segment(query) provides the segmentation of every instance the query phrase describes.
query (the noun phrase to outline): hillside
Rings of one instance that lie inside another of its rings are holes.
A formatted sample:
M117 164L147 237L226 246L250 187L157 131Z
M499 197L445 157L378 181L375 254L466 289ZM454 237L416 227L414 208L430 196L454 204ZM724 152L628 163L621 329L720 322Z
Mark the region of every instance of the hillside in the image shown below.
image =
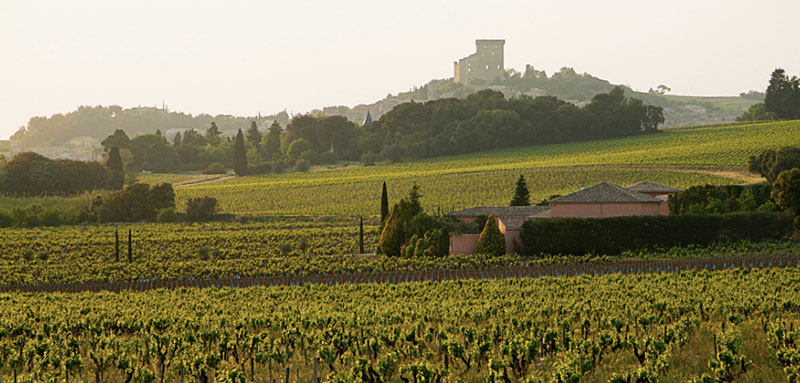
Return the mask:
M795 144L800 132L800 120L770 123L688 128L664 131L658 134L615 139L511 149L405 163L389 164L367 167L353 166L331 169L319 167L310 173L271 174L262 176L240 177L229 181L178 188L177 197L181 200L194 196L210 195L220 199L223 211L236 214L373 215L378 213L380 184L385 180L389 185L390 199L400 198L415 181L422 188L424 205L446 209L456 209L480 205L505 205L512 192L513 182L519 174L524 174L531 188L532 199L537 201L554 194L561 194L605 180L622 184L631 184L645 179L681 187L710 183L714 184L752 182L759 179L743 173L746 158L765 149Z
M263 132L275 120L285 127L290 117L285 111L268 116L193 115L155 107L141 107L125 109L118 106L81 106L76 111L45 117L32 117L27 125L13 135L9 151L15 152L36 148L52 148L42 154L56 157L61 152L84 152L81 158L90 159L93 145L84 145L80 148L60 148L72 139L84 137L100 140L111 134L116 129L121 129L131 137L160 130L168 136L191 128L203 133L213 120L225 136L231 136L239 129L247 129L254 120ZM433 80L420 87L415 87L410 91L388 96L373 103L354 106L330 106L310 111L311 114L332 116L341 115L358 124L363 122L368 111L375 121L399 104L412 101L421 102L451 97L462 98L484 89L491 89L503 92L506 97L551 95L583 106L596 94L610 91L615 85L605 80L586 74L579 74L570 68L565 68L549 77L544 73L530 68L524 75L509 69L505 79L497 83L467 86L455 83L451 79ZM642 99L646 103L664 107L665 127L731 122L760 99L749 97L703 97L668 95L636 92L624 85L626 96Z

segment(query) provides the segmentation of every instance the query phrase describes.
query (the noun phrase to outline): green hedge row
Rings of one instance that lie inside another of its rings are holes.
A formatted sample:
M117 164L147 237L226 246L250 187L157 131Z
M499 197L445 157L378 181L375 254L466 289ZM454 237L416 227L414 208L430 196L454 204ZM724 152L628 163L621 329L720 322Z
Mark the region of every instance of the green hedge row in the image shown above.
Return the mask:
M780 213L751 212L722 215L687 215L641 216L599 218L566 218L534 219L524 222L521 235L526 254L532 255L547 254L570 254L574 255L591 254L618 254L626 250L636 250L650 248L689 245L709 245L715 243L744 240L781 239L792 233L792 216Z

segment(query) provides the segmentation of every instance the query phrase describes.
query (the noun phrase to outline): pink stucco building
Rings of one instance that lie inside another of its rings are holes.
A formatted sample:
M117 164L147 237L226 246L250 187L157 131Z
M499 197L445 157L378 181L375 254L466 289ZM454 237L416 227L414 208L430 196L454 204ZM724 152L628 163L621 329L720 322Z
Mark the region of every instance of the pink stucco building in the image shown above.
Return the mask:
M464 221L473 221L479 216L486 216L493 214L497 220L498 226L506 239L506 253L512 253L522 251L521 231L522 223L531 219L544 219L552 217L579 217L594 218L641 215L668 215L669 211L667 202L668 196L677 193L679 189L656 183L645 181L625 187L623 187L606 181L551 200L548 206L492 207L478 207L463 210L453 213L454 218ZM474 250L479 234L456 234L451 237L451 254L471 254Z

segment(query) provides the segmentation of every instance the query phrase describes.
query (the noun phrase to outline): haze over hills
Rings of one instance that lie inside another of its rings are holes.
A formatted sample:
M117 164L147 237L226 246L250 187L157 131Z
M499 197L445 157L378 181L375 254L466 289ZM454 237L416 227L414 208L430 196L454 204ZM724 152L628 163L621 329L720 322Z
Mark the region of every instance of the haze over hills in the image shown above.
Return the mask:
M169 110L167 105L124 109L118 106L79 107L76 111L47 117L34 117L11 137L12 144L0 145L0 152L17 152L29 149L51 147L42 154L56 157L72 151L72 158L90 159L98 141L120 128L132 137L160 130L169 136L183 130L192 129L203 132L213 120L225 136L233 136L238 129L246 129L253 120L264 132L274 120L285 127L291 117L285 110L268 116L194 115ZM461 98L486 88L502 92L507 98L524 96L535 97L549 95L580 105L586 104L595 94L607 92L616 85L587 73L580 74L567 67L550 75L529 65L524 72L506 68L505 78L465 85L452 79L432 80L422 86L384 98L373 103L353 106L329 106L309 111L313 115L343 116L360 125L368 112L375 121L396 106L405 102L423 102L443 98ZM730 97L694 97L663 94L665 89L642 93L623 85L627 96L641 99L646 103L664 107L665 127L731 122L751 105L763 100L763 94L754 92Z

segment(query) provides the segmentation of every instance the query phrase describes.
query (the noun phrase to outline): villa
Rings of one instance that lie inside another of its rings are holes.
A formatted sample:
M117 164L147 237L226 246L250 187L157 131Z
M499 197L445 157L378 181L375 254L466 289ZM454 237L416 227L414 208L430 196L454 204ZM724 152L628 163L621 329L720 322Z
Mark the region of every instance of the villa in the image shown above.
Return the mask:
M521 229L524 222L531 219L544 219L554 217L574 217L593 218L647 215L669 215L668 197L678 192L678 188L646 181L624 187L608 182L603 182L554 199L549 201L549 206L476 207L458 211L452 214L458 220L470 222L481 216L495 215L500 230L505 236L507 254L522 251ZM451 238L451 254L472 254L480 234L454 234Z

